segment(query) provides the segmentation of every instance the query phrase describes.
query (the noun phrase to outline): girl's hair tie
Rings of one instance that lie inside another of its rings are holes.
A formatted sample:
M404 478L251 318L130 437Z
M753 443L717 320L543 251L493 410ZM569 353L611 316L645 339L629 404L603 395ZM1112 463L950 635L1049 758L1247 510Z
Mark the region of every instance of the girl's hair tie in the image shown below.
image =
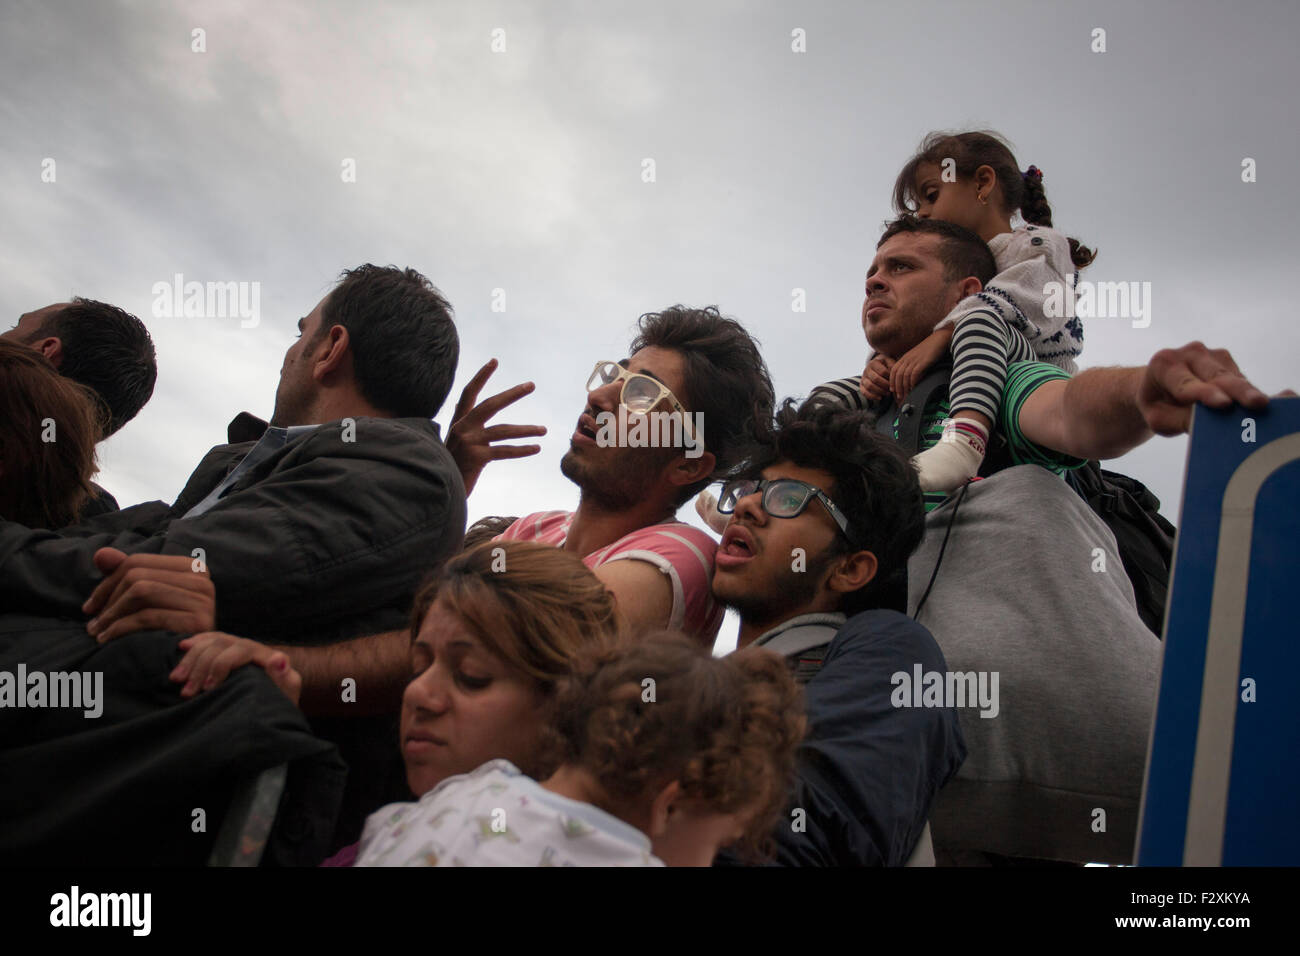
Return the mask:
M1032 179L1041 180L1043 176L1042 171L1037 167L1032 165L1024 172L1023 177L1027 179Z

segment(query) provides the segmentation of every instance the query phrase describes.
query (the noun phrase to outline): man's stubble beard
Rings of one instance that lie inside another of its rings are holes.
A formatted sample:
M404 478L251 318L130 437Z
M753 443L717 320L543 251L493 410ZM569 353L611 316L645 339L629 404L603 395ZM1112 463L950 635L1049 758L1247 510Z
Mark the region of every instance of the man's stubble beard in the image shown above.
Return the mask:
M284 390L282 385L277 391L275 403L271 419L269 425L276 427L289 427L297 425L308 424L305 420L308 416L310 405L309 401L310 396L297 391L293 388Z
M631 462L626 458L601 472L597 472L581 459L572 447L561 459L561 473L579 487L582 499L607 512L618 512L628 510L645 499L658 476L661 463L646 461Z
M936 290L922 301L914 300L905 306L901 304L895 307L895 320L893 333L881 345L871 341L868 334L868 343L874 350L891 358L896 361L927 338L934 330L935 326L946 317L951 310L945 307L949 289L944 287Z
M722 596L715 593L715 597L727 607L737 612L743 621L774 626L802 613L810 605L826 569L839 555L824 552L803 572L790 572L770 580L753 582L753 587L740 596Z

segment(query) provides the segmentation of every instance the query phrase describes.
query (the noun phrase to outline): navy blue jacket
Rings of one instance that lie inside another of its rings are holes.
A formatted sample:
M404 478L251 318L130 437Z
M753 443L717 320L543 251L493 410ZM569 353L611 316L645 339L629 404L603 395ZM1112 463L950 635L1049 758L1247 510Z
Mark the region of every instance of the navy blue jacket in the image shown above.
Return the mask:
M947 672L940 648L926 628L894 610L869 610L847 620L827 648L820 671L804 686L809 729L798 754L797 778L787 814L776 834L776 864L794 866L901 866L911 854L928 819L936 795L967 755L955 709L947 707L895 707L891 701L896 686L891 677L901 671L912 677L916 663L925 671Z

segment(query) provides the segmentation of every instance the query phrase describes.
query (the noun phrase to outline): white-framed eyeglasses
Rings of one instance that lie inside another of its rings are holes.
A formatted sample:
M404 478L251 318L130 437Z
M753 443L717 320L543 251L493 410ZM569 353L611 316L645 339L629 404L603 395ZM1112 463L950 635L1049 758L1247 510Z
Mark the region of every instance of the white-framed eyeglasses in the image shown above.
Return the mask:
M689 414L668 387L658 380L646 374L632 372L618 362L608 361L599 361L595 365L586 385L589 392L619 381L623 382L619 402L626 407L631 414L646 415L665 397L680 415L692 441L702 446L702 442L696 434Z

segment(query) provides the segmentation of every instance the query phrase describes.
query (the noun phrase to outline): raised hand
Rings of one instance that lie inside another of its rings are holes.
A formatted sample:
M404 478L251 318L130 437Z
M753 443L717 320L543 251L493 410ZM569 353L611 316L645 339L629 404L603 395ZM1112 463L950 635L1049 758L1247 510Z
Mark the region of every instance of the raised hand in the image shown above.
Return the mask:
M457 404L445 444L455 460L463 479L467 495L472 490L485 466L493 460L522 458L540 453L541 447L534 444L517 446L492 444L513 439L546 435L544 426L502 424L490 426L486 424L495 414L532 392L536 386L531 382L522 383L476 404L479 393L499 364L496 359L490 359L465 387Z

